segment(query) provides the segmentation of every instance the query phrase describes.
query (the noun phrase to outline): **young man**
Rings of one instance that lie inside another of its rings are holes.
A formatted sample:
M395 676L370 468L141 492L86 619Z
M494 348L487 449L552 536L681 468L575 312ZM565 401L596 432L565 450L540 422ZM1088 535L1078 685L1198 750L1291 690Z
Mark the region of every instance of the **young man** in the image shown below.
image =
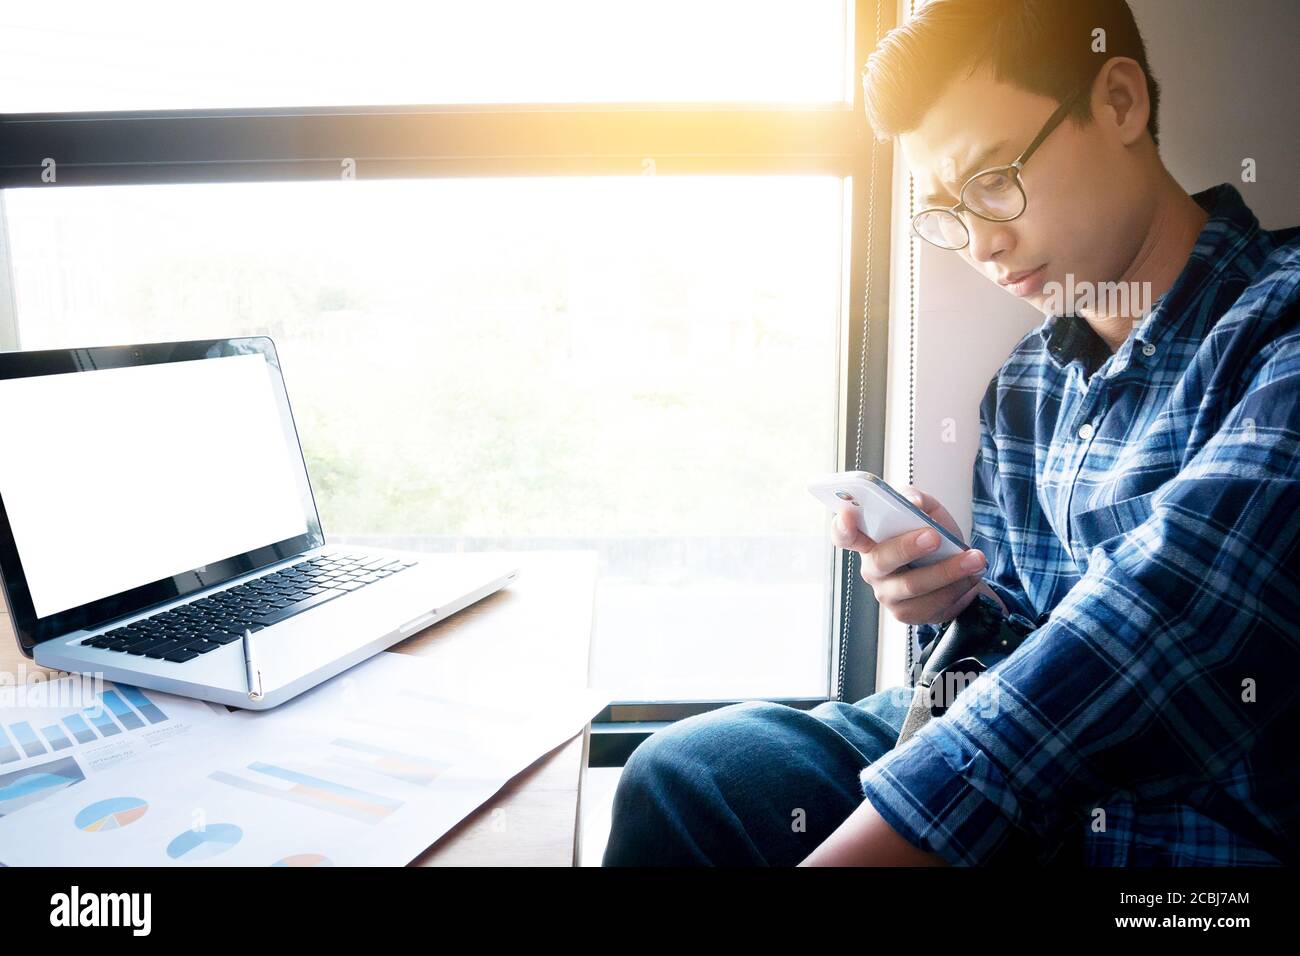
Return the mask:
M878 135L896 138L923 200L913 230L1048 314L1042 325L1022 338L984 393L974 483L972 551L928 568L900 570L925 550L915 533L877 543L837 528L835 543L861 552L862 575L886 609L929 639L982 591L1039 627L1017 651L966 688L945 712L894 748L908 695L885 690L855 704L831 701L810 711L750 701L680 722L648 739L630 758L617 791L606 864L963 864L1156 865L1271 864L1300 862L1300 802L1294 742L1300 723L1300 403L1300 228L1267 233L1228 183L1188 197L1164 168L1157 150L1157 89L1125 0L936 0L880 43L864 73L868 114ZM955 524L937 500L918 493L921 506L951 528Z

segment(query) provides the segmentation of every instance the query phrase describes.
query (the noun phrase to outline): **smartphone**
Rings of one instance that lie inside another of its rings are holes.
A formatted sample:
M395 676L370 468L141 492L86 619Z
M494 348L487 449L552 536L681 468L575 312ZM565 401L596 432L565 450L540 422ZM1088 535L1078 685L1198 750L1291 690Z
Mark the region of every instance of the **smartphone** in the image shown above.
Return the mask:
M834 513L839 513L847 503L856 511L859 529L875 541L881 541L908 532L931 528L940 536L938 549L911 561L906 568L928 566L963 552L968 548L958 537L931 518L877 475L863 471L848 471L819 478L809 485L809 491Z

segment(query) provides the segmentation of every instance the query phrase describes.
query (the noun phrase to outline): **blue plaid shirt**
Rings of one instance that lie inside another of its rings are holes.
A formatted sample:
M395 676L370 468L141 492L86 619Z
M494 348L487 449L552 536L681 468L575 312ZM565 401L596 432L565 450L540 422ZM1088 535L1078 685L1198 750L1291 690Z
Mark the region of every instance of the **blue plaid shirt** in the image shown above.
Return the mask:
M989 558L985 577L1011 610L1040 626L1017 651L966 686L945 713L860 773L862 792L896 832L953 864L1228 865L1300 863L1300 228L1266 232L1230 184L1194 196L1210 216L1182 273L1114 354L1081 318L1052 315L1021 339L989 385L980 407L981 441L974 467L972 541ZM927 624L920 638L927 645L938 629Z

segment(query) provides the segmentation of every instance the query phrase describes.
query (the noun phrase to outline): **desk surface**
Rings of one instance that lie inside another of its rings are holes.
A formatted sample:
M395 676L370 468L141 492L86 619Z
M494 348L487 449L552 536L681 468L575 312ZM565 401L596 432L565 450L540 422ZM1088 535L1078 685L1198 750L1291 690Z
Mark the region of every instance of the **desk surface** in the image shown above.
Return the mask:
M466 673L466 687L480 686L485 694L519 696L537 689L579 689L588 685L597 559L594 551L500 552L515 559L522 573L510 586L390 648L394 651L424 656ZM519 774L491 799L424 852L412 865L437 866L488 865L577 866L580 852L579 810L589 744L589 726ZM6 614L0 609L0 672L43 671L20 653Z

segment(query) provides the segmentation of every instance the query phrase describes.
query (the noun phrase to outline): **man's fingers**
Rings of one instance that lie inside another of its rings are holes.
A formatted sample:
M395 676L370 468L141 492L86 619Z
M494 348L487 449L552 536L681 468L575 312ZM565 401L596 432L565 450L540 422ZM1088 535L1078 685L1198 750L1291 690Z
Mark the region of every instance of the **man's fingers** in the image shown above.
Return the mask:
M932 496L911 485L907 485L900 490L909 501L928 514L939 505L939 502Z
M878 600L887 607L896 618L904 623L937 623L947 619L943 614L961 599L972 586L978 587L978 578L973 576L965 576L944 586L916 597L901 600L891 599L885 592L883 586L876 594Z
M832 530L831 535L833 544L837 547L862 552L872 550L877 544L856 526L857 516L855 510L847 509L837 513L832 520Z
M885 540L872 550L869 556L864 556L864 569L869 563L871 574L877 577L886 577L917 558L933 552L938 548L940 541L938 533L928 528L919 531L907 532Z
M954 604L943 610L934 618L939 623L956 618L980 592L980 585L977 583L964 593Z
M909 491L904 494L910 501L931 518L951 530L955 528L950 514L943 504L934 496L908 485Z
M852 536L846 526L845 517L842 513L837 513L832 517L831 528L831 536L833 544L837 547L846 547L848 543L852 540Z
M937 498L910 485L900 490L909 500L933 520L960 537L960 531L957 524L950 513Z
M986 563L982 552L976 548L928 566L899 570L883 579L876 591L879 600L900 603L935 593L955 582L965 581L967 586L981 578ZM965 591L950 594L947 600L952 601ZM970 565L966 563L968 559L974 559Z

